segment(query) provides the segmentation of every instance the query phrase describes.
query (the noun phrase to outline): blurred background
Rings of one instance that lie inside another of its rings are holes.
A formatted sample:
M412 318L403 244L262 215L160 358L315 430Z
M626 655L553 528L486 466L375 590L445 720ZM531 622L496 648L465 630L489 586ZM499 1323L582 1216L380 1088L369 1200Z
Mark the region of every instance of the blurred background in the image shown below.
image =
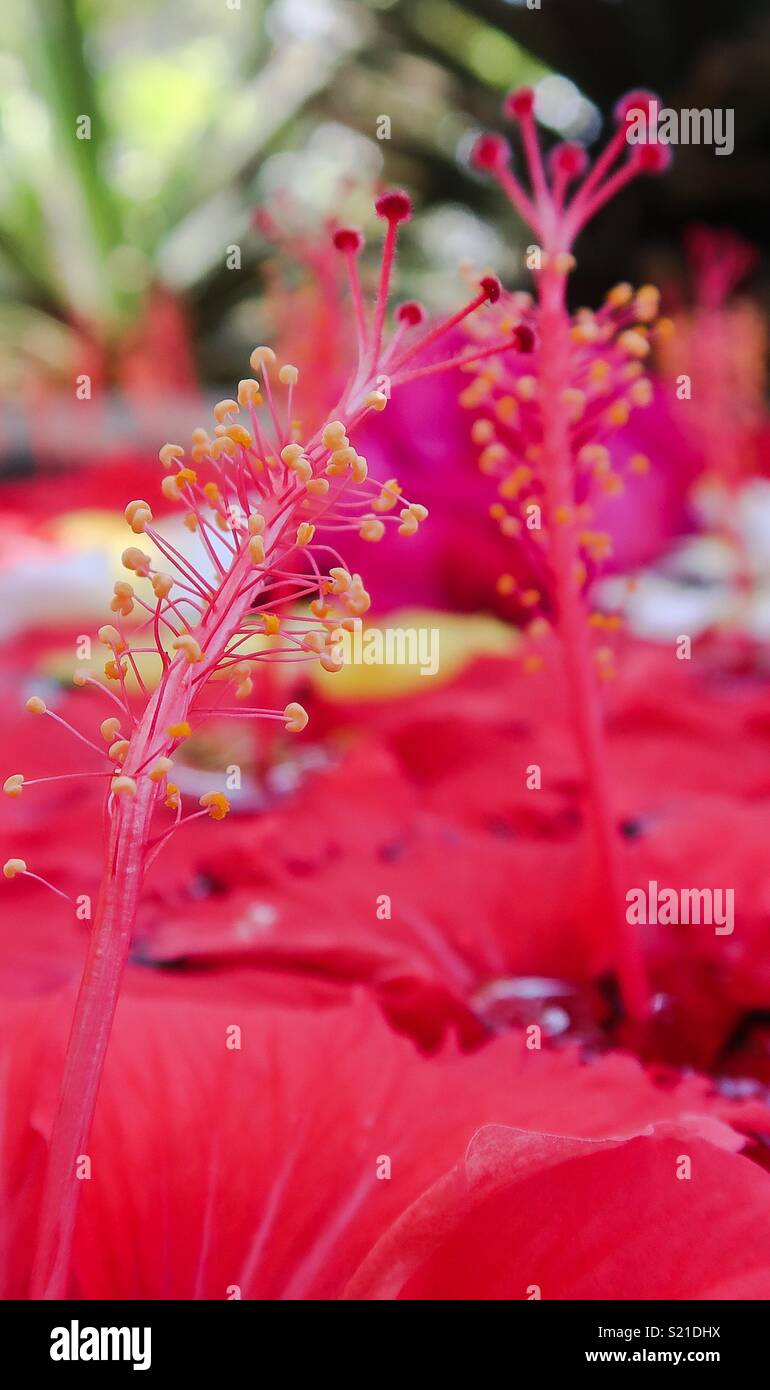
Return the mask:
M671 106L737 107L735 153L719 159L707 146L678 149L675 176L641 182L605 213L583 248L574 290L579 299L594 303L615 278L651 278L683 295L682 232L692 222L727 224L764 249L770 225L768 147L770 124L770 12L764 0L548 0L533 9L523 0L238 0L160 0L31 0L2 10L0 72L0 395L4 472L24 470L42 450L67 453L124 442L158 443L190 393L231 387L253 342L271 330L270 286L277 246L254 211L278 217L284 242L313 235L338 208L364 221L371 188L381 179L409 186L419 209L404 244L404 288L431 302L462 259L493 264L510 285L519 277L524 234L494 190L468 168L467 154L478 129L499 123L500 96L512 85L534 83L540 120L557 137L597 141L616 95L634 85L654 87ZM105 412L71 408L78 374L88 373Z
M371 194L385 182L410 188L417 210L403 237L399 291L437 308L458 301L458 266L492 267L510 287L528 282L522 255L531 237L493 186L469 167L469 152L480 129L501 127L500 97L514 85L533 83L545 139L602 143L617 95L634 86L652 87L673 107L735 107L735 150L724 158L706 146L681 146L668 176L638 180L600 216L579 246L572 305L597 304L615 280L654 281L684 330L661 373L698 369L687 315L709 290L703 262L725 266L723 301L739 289L751 312L710 322L703 395L712 400L719 380L729 420L704 431L713 442L748 425L753 432L750 471L757 472L756 427L764 420L766 256L770 209L770 12L764 0L541 0L363 0L145 0L33 0L3 9L0 26L0 599L13 595L0 620L0 636L57 609L49 580L67 558L62 607L97 614L123 540L106 515L139 487L163 440L187 437L206 404L232 391L256 342L272 341L310 370L323 398L301 409L322 408L328 391L319 378L345 370L349 346L337 269L327 254L329 220L344 217L375 235ZM446 572L452 545L425 552L414 578L417 600L446 608L499 608L494 580L507 565L486 515L490 496L476 475L478 518L489 549L478 584L467 580L459 599ZM709 463L707 438L688 427L674 445L669 421L657 420L670 449L661 471L683 486ZM668 531L684 527L677 496L653 496L654 509L668 508ZM457 417L454 450L476 472L467 430ZM730 232L728 242L697 240L697 226ZM452 386L435 398L434 408L446 420ZM401 476L410 461L397 456L383 463Z
M163 513L157 450L167 439L185 442L217 398L231 395L255 344L269 342L303 369L297 410L308 424L334 402L352 345L339 259L329 252L332 220L358 223L380 244L371 195L387 183L410 189L416 212L403 234L396 293L438 309L466 298L458 267L493 268L509 288L527 285L523 254L531 238L494 186L470 167L469 153L480 130L502 129L501 98L513 86L532 84L545 141L575 140L600 149L619 94L643 85L673 108L735 108L735 149L722 158L709 146L680 146L666 176L638 179L602 212L578 245L571 306L598 305L617 280L658 284L672 333L652 364L652 402L615 436L619 463L650 460L612 512L607 611L627 611L630 633L659 643L660 665L637 679L667 705L648 745L666 751L671 643L679 633L724 635L715 677L765 700L770 669L770 446L766 400L770 123L770 7L761 0L430 0L28 0L0 12L0 698L9 750L29 739L31 762L47 751L14 713L33 692L69 708L75 644L103 618L127 536L122 511L128 498L146 496ZM409 625L441 628L441 682L458 678L458 693L404 737L404 766L429 765L416 782L456 765L459 728L467 727L467 768L478 773L480 729L496 730L477 800L484 813L510 744L509 708L531 707L559 724L559 704L499 684L529 618L499 583L512 577L528 592L527 562L489 517L496 483L481 473L459 375L428 379L402 391L362 445L378 478L396 477L432 514L404 558L388 545L345 550L373 593L373 621L387 611L421 610ZM258 704L282 707L288 694L312 705L308 739L207 729L179 759L186 794L221 785L221 768L235 760L247 774L237 807L244 815L291 791L352 732L372 733L376 699L407 707L410 693L428 701L435 684L398 670L353 669L307 691L293 665L290 692L266 689ZM714 756L709 794L722 791L731 706L704 737ZM720 804L712 817L689 809L681 824L702 829L706 865L732 811ZM192 896L222 891L205 855L192 850ZM503 692L500 715L475 702L472 661L481 655L482 681ZM49 858L60 849L30 797L22 808ZM476 793L461 781L436 803L461 818ZM6 822L9 854L20 852L19 807L8 804ZM446 876L443 859L420 875L414 901ZM557 944L546 968L567 978L573 966ZM94 812L90 800L67 794L68 819ZM191 543L179 515L163 529L180 546ZM483 858L472 885L507 876ZM693 484L716 478L722 490L694 501ZM751 750L732 759L745 771L765 767ZM692 400L676 396L681 372L692 376ZM749 970L751 1006L767 1000ZM374 244L363 258L370 278L377 264ZM544 972L528 958L509 972ZM495 854L508 844L495 820ZM657 769L645 743L640 765ZM77 842L91 860L88 829Z

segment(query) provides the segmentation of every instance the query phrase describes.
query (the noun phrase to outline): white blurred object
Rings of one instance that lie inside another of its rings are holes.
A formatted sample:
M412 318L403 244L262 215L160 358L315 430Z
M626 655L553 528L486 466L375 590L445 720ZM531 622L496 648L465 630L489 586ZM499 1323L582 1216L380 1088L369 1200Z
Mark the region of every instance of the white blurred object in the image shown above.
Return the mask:
M106 549L94 548L79 550L70 549L58 543L43 540L24 529L18 518L2 517L0 523L0 640L5 640L25 628L49 626L76 618L95 619L105 612L105 595L109 594L112 569L111 559Z
M682 539L656 567L637 575L634 588L629 593L627 577L614 577L597 585L599 606L611 610L623 608L630 630L645 640L670 641L684 633L694 638L714 629L730 629L762 642L770 640L770 480L753 479L732 496L716 485L701 488L694 501L706 533Z

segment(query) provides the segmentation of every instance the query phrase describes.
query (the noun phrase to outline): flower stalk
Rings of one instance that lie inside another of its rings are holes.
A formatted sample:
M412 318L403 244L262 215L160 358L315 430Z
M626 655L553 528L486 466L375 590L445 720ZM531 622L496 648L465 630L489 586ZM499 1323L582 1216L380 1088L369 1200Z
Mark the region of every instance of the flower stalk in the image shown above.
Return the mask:
M224 792L206 792L195 811L182 815L183 794L174 779L174 757L198 721L214 713L226 717L246 716L281 721L289 733L300 733L309 718L298 702L276 710L251 707L254 672L264 663L316 660L329 672L341 667L336 632L360 619L371 603L360 575L350 573L336 544L347 533L377 543L394 524L402 537L415 535L428 510L404 497L396 479L376 483L349 437L369 414L386 409L390 388L411 377L403 367L439 342L457 320L457 315L413 338L424 315L416 304L401 305L393 338L386 340L387 313L400 225L412 215L407 194L394 190L379 197L375 210L387 225L376 302L368 317L356 268L364 237L354 228L338 228L332 239L348 265L358 359L334 412L304 443L293 410L299 370L288 362L279 367L272 349L260 346L250 355L255 377L240 381L236 399L223 400L214 408L215 430L196 429L190 450L168 443L160 451L163 497L185 507L184 524L198 543L198 559L182 553L155 525L151 506L142 498L129 502L124 515L133 533L150 541L153 554L129 545L122 560L133 581L116 582L111 606L115 621L100 627L99 637L109 651L104 681L76 673L75 684L95 688L109 700L112 713L99 726L107 750L88 738L89 755L107 763L106 836L105 858L96 914L73 1020L47 1162L31 1296L56 1300L68 1292L79 1187L76 1168L87 1151L100 1082L146 871L168 840L186 821L206 815L219 822L230 810ZM486 276L461 318L499 295L499 281ZM83 735L34 697L27 703L31 713L53 718L82 743ZM17 798L25 789L24 775L15 772L5 782L6 793ZM21 858L6 863L5 877L34 876ZM138 657L158 660L153 680L143 673ZM159 830L156 821L166 811L172 822ZM491 346L497 352L509 342L509 334Z
M617 492L623 484L613 470L606 439L625 423L632 408L649 402L650 386L641 376L641 360L649 350L649 323L657 311L657 293L649 286L634 296L630 286L617 286L598 315L583 310L574 320L567 309L567 280L576 263L572 253L576 238L591 217L639 173L663 168L667 152L657 145L629 147L624 126L630 110L649 109L654 98L643 92L630 93L616 108L617 128L591 169L585 150L568 142L554 147L546 165L537 135L532 89L523 89L508 96L504 111L518 123L530 185L529 192L511 169L511 148L504 138L492 133L479 138L471 158L476 168L492 173L517 212L539 239L534 265L535 302L523 294L503 297L502 313L523 309L524 321L518 328L518 347L530 350L535 367L522 377L518 362L502 359L480 373L462 399L469 407L483 406L488 413L474 425L474 437L485 446L480 459L485 472L501 475L500 501L491 509L505 535L536 541L535 571L546 569L550 611L557 629L573 731L585 785L592 879L597 887L595 958L597 969L615 968L627 1018L637 1021L647 1016L649 995L641 952L626 919L620 867L620 847L609 776L604 720L591 633L587 583L591 568L609 551L609 536L589 529L592 485ZM537 589L521 596L526 608L542 602ZM505 575L501 592L513 592L514 580ZM647 461L637 457L634 464L641 470ZM538 530L527 534L533 516Z

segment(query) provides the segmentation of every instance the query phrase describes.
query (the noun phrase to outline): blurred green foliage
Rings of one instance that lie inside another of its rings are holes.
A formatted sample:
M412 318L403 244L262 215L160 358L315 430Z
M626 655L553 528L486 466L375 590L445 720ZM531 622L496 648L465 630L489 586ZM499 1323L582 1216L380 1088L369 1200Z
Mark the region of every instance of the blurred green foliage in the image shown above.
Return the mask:
M498 122L500 92L523 81L541 84L544 112L555 132L593 139L614 96L632 84L658 86L672 105L735 105L737 148L731 160L714 159L712 151L681 150L675 177L633 190L606 216L581 261L577 287L587 299L614 277L646 271L650 253L672 256L681 226L693 217L733 220L753 239L764 238L767 225L770 19L760 0L733 0L732 6L683 0L543 0L539 11L518 0L226 0L31 0L0 15L0 367L9 391L21 366L66 374L68 335L81 324L113 353L141 321L152 288L164 285L186 306L204 380L225 379L261 318L259 264L272 250L251 226L254 206L291 194L302 227L320 227L350 178L369 188L380 177L409 185L421 211L406 242L405 271L413 289L432 297L451 257L492 261L509 278L515 274L523 233L495 193L469 171L464 158L477 129ZM226 247L242 247L241 272L227 269ZM377 140L378 117L390 118L389 140ZM76 138L78 119L91 121L90 139Z

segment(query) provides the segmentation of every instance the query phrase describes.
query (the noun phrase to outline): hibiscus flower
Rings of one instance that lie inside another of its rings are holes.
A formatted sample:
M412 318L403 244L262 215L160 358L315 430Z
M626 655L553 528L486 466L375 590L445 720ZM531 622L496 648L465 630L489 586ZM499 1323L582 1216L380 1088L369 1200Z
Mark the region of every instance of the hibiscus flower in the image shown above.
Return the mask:
M81 1164L82 1193L67 1294L79 1298L308 1299L419 1297L762 1297L770 1290L768 1259L770 1177L741 1149L766 1112L712 1096L705 1082L692 1077L667 1090L655 1084L635 1061L621 1055L584 1063L574 1050L558 1054L528 1048L524 1035L509 1035L470 1057L448 1050L427 1064L407 1041L394 1035L367 1000L327 1011L181 1001L138 1001L124 996L118 1014L88 1156ZM5 1164L0 1275L4 1297L23 1297L28 1289L31 1244L71 999L65 992L41 1010L21 1004L3 1018Z

